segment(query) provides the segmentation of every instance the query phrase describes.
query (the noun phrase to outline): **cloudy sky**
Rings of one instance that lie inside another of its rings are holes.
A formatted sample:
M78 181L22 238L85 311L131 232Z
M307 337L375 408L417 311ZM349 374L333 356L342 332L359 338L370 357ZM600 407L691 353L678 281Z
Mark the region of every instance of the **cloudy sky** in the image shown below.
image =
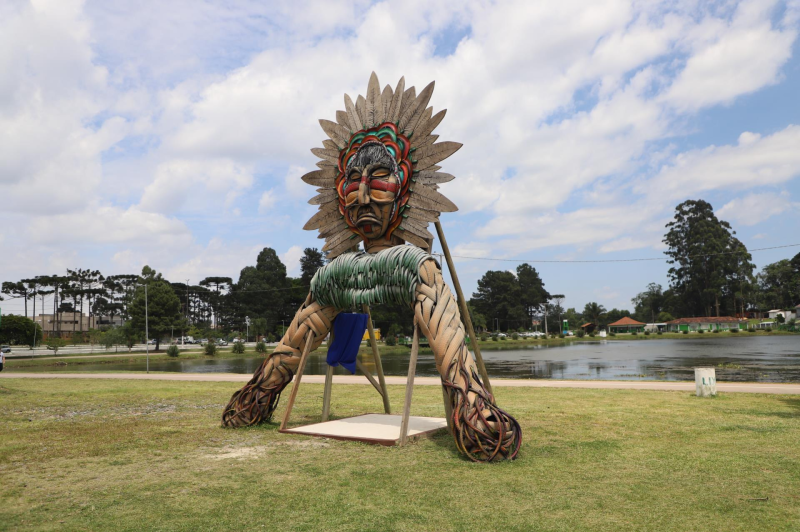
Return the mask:
M799 243L800 209L800 0L750 2L569 0L555 2L457 1L349 2L332 0L271 2L227 1L3 0L0 11L0 281L64 271L65 267L94 267L106 274L138 272L146 263L178 282L216 275L234 276L265 246L273 247L296 276L302 249L322 243L301 227L316 209L306 203L315 191L298 179L317 162L309 150L324 138L317 119L334 119L344 94L364 93L371 70L394 86L401 75L419 89L435 78L434 110L449 109L438 131L442 139L461 141L465 146L443 164L457 179L442 189L461 209L442 218L453 254L464 257L541 260L602 260L662 256L664 227L679 201L704 198L733 226L749 249ZM631 263L535 263L551 292L565 293L570 308L595 300L608 307L630 308L630 298L652 281L667 285L665 262ZM516 262L458 259L459 274L468 294L486 269L514 269ZM757 266L795 255L800 248L753 252ZM3 302L4 312L21 310L21 302Z

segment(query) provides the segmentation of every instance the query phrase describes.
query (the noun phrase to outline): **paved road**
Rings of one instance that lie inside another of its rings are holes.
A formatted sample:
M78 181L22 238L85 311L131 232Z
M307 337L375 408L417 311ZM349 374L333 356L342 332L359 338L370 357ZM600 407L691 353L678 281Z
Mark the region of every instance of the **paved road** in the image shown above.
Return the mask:
M575 388L592 389L629 389L694 392L695 388L694 382L617 381L580 380L576 381L546 379L492 379L492 386L497 387ZM226 373L173 373L161 372L148 374L142 373L35 373L1 372L0 378L36 378L97 379L160 380L219 382L247 382L251 375ZM746 383L717 383L718 392L735 392L781 394L800 394L800 384ZM364 376L336 375L333 381L338 384L370 384ZM415 385L441 385L438 377L416 377ZM386 376L386 383L392 385L405 385L406 377ZM320 375L303 376L303 382L322 384L325 377Z

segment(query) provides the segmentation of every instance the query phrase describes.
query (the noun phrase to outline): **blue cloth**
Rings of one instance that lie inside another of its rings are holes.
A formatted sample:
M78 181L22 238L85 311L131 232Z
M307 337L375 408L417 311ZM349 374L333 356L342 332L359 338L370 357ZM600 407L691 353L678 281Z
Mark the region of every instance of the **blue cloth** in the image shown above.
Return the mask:
M356 359L367 324L367 314L353 313L340 313L335 319L333 325L334 339L328 350L327 357L327 363L331 366L341 365L355 375L356 365Z

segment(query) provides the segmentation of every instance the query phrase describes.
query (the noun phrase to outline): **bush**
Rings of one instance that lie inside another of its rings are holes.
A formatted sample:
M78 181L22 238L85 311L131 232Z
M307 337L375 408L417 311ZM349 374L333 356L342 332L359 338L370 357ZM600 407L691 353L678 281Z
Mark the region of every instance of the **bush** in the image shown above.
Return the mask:
M750 328L747 330L751 333L755 333L758 331L754 328Z
M646 331L644 332L645 336L649 336L651 334L650 331Z
M503 341L507 340L507 337L504 336L499 338L501 339L499 340Z
M575 333L578 338L583 338L585 335L585 331L581 329L577 331Z
M480 337L480 341L484 342L488 341L488 336L486 334L482 334Z
M718 334L720 331L719 329L715 329L711 332L716 333Z
M396 346L397 344L397 340L396 336L390 335L385 338L385 345L388 346Z
M730 331L728 332L735 333L739 333L739 329L737 328L733 328L735 329L730 329Z
M635 330L631 332L632 336L637 336L638 334L636 330Z
M565 336L563 333L561 333L557 336L562 339L566 337Z
M705 332L704 330L700 329L699 329L696 331L700 334L704 334Z
M595 333L594 332L590 332L589 334L589 338L590 337L594 338L595 337Z
M684 334L688 334L688 330L683 330L682 333Z
M206 344L204 349L205 355L209 356L213 356L216 354L217 348L216 344L211 341L208 341L210 342Z
M170 345L166 352L168 356L173 357L178 357L180 353L178 348L177 345Z
M255 347L255 351L262 354L267 352L267 348L266 343L262 341L258 341Z
M772 328L770 327L769 327L765 329L765 332L770 333L772 332Z
M234 342L232 348L232 352L236 354L243 354L245 351L245 347L243 342Z
M663 333L660 329L658 332L657 330L657 335L662 335Z
M492 336L492 341L498 342L497 341L500 339L496 336Z
M517 332L513 332L515 333L512 333L511 338L514 340L518 340L519 338L519 334Z
M609 336L613 337L617 335L616 334L615 332L611 332L610 331Z

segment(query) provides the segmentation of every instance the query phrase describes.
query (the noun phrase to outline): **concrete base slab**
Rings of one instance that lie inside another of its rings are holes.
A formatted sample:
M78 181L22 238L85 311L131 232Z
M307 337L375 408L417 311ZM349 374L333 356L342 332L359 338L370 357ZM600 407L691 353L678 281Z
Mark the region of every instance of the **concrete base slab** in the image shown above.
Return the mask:
M401 415L372 414L358 416L282 430L279 432L286 433L301 434L342 440L357 441L388 446L396 445L400 437ZM439 418L411 416L409 420L408 440L410 440L429 435L439 430L448 428L446 418Z

